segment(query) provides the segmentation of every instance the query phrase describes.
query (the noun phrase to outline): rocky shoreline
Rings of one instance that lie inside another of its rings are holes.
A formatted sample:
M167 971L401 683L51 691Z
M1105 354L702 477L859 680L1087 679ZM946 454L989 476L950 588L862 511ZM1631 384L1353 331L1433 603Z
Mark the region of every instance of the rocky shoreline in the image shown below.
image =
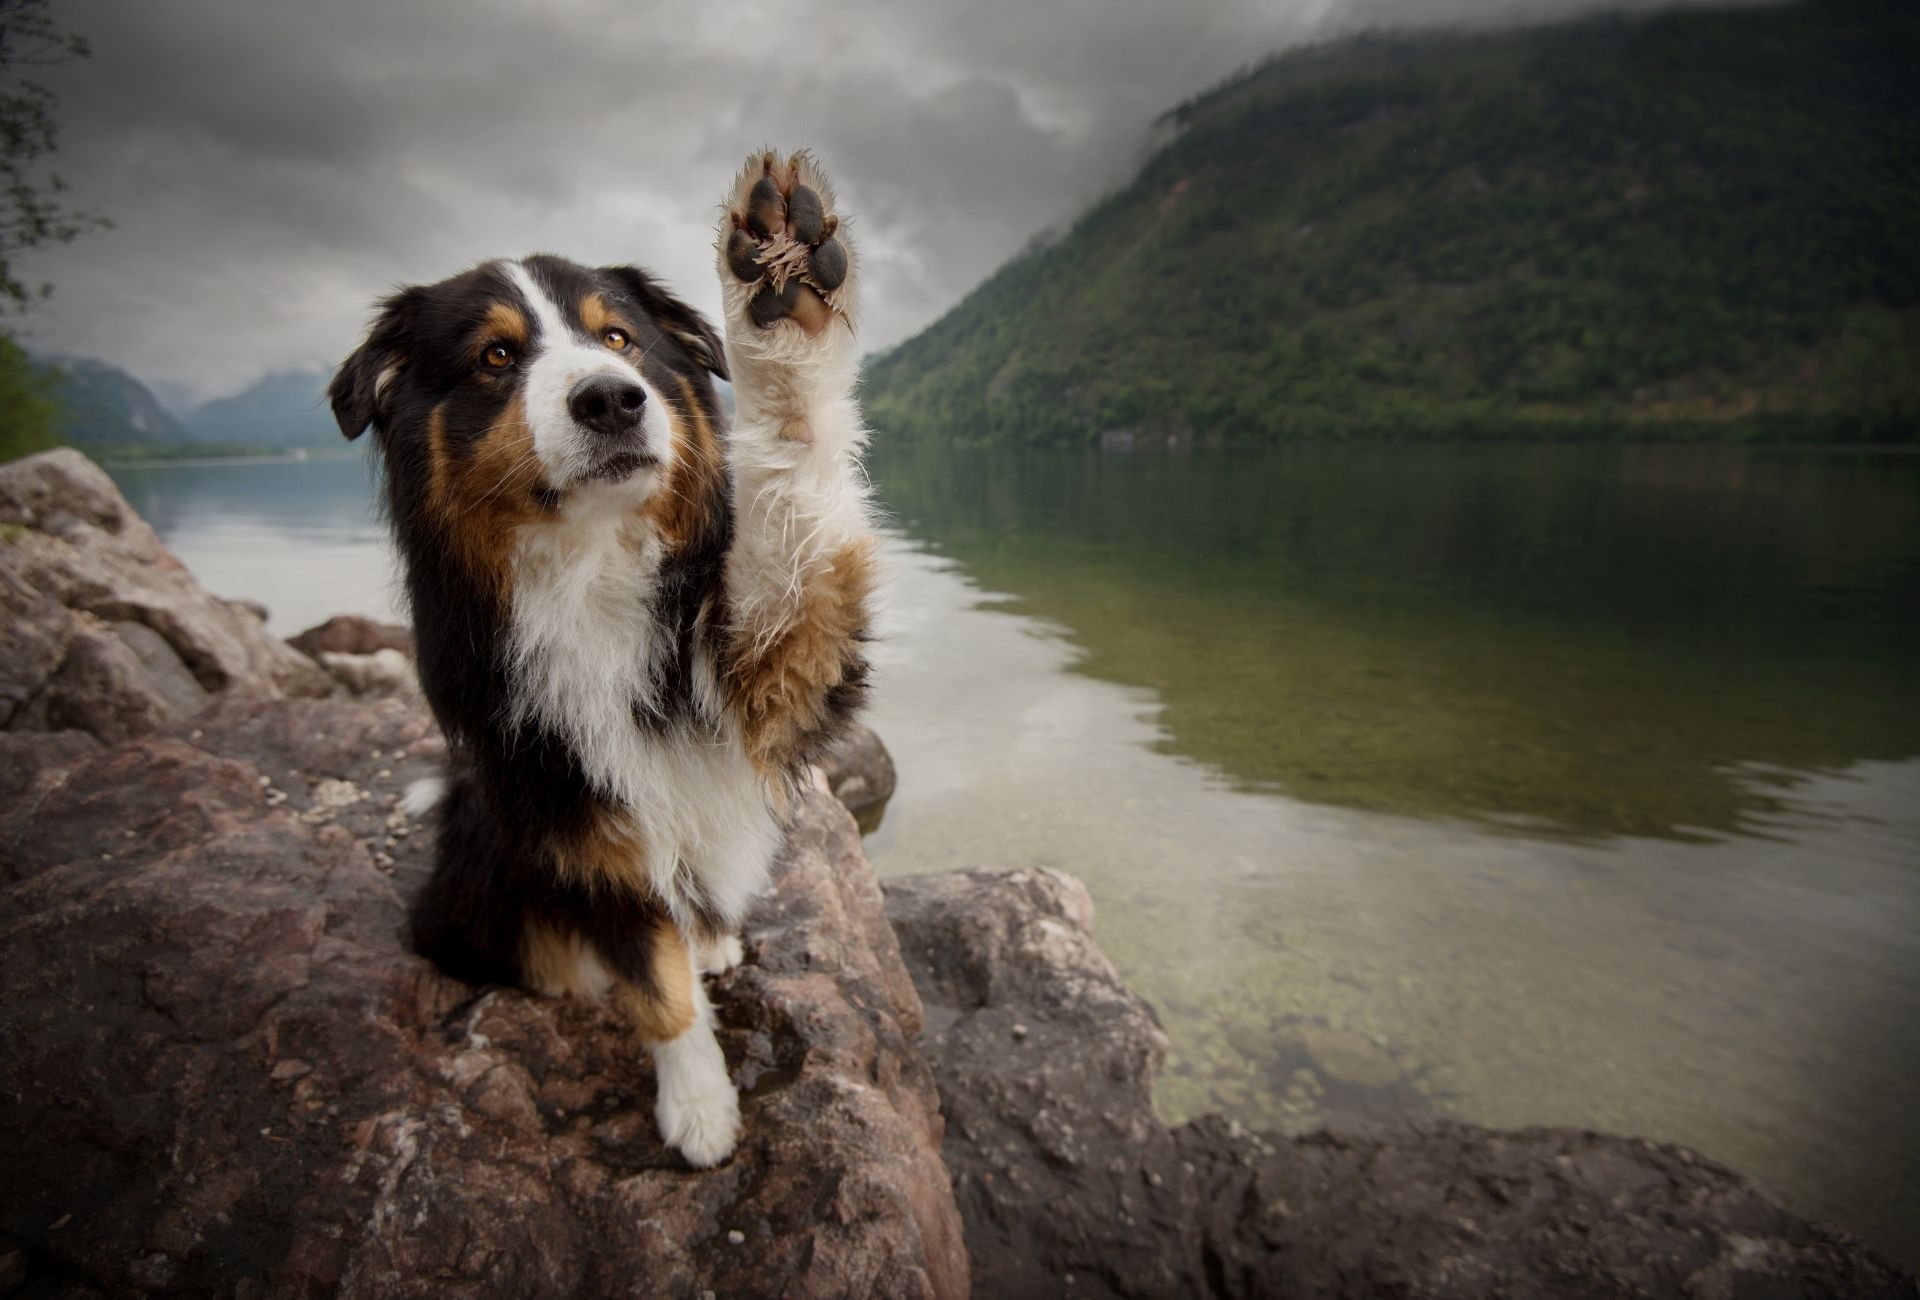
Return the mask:
M871 732L852 737L799 808L771 891L746 933L747 960L714 989L726 1051L742 1088L748 1138L726 1167L693 1173L652 1132L650 1070L619 1024L590 1008L448 981L402 946L403 901L426 871L426 842L392 805L444 752L412 680L405 632L345 618L283 643L250 611L201 590L96 467L74 452L52 452L0 468L0 1089L0 1295L235 1295L1348 1296L1914 1296L1914 1280L1842 1232L1796 1219L1741 1177L1681 1148L1562 1129L1503 1133L1438 1123L1382 1135L1275 1138L1211 1118L1169 1131L1150 1107L1167 1040L1094 942L1091 899L1075 880L1045 871L983 870L879 883L848 808L871 818L893 785L892 762Z

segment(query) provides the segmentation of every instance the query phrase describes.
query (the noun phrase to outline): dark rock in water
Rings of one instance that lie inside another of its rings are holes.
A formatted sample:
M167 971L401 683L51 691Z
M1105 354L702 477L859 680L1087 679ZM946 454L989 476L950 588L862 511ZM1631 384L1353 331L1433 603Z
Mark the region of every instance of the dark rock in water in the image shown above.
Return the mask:
M257 619L199 587L98 467L77 451L62 448L0 466L0 728L12 730L80 730L108 742L144 734L194 714L218 695L236 691L259 698L325 694L334 688L330 676L266 631Z
M896 788L897 775L894 763L883 742L872 729L855 723L819 762L830 791L853 814L863 833L870 833L879 826L887 803Z
M1183 1173L1176 1143L1152 1110L1151 1086L1168 1044L1149 1007L1129 991L1093 939L1091 897L1077 879L1045 870L976 870L887 880L887 908L928 1016L922 1048L933 1063L948 1127L943 1150L966 1227L977 1297L1131 1296L1157 1297L1206 1294L1193 1178Z
M396 650L411 659L415 653L414 637L406 625L383 623L356 615L338 615L289 638L288 643L301 652L317 660L323 653L371 655L383 650Z
M1844 1232L1799 1220L1741 1176L1682 1147L1570 1129L1491 1130L1445 1123L1375 1138L1320 1133L1289 1141L1264 1140L1210 1116L1175 1131L1179 1151L1197 1171L1206 1265L1216 1295L1312 1297L1618 1297L1912 1297L1915 1283Z
M1150 1009L1127 991L1093 941L1091 900L1077 881L1045 871L981 870L887 881L887 904L929 1019L923 1048L932 1061L948 1123L944 1152L963 1214L979 1297L1212 1295L1218 1297L1703 1297L1914 1296L1914 1280L1841 1231L1798 1220L1739 1175L1680 1147L1572 1130L1538 1129L1509 1133L1435 1122L1372 1136L1320 1134L1289 1140L1210 1117L1168 1132L1153 1115L1150 1089L1165 1048ZM1374 1058L1331 1036L1317 1045L1347 1068L1371 1070Z

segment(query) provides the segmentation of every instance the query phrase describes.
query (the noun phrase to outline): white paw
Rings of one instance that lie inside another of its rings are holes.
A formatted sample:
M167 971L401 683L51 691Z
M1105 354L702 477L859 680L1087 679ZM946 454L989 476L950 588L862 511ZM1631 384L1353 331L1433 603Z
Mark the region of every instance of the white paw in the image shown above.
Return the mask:
M695 959L697 968L702 974L715 975L724 974L740 964L744 956L742 942L737 936L727 935L710 943L704 942L696 944Z
M734 1150L742 1130L737 1094L729 1081L716 1090L674 1096L663 1089L658 1104L657 1122L662 1139L696 1168L710 1168L723 1162Z
M738 1097L727 1072L724 1057L705 1015L677 1039L651 1045L658 1083L656 1118L661 1138L696 1168L710 1168L722 1162L733 1151L741 1131Z

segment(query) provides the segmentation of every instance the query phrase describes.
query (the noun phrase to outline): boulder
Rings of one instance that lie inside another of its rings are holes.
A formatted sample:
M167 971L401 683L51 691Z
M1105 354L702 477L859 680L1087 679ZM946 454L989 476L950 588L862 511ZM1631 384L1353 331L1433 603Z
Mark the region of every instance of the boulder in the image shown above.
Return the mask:
M258 698L227 692L192 719L109 745L71 731L10 737L0 765L0 1141L0 1269L31 1293L431 1296L962 1295L968 1264L944 1166L935 1082L913 1043L922 1016L850 816L822 793L804 793L772 888L745 933L746 962L714 986L723 1044L744 1097L745 1139L728 1165L693 1172L654 1133L651 1068L626 1026L603 1008L449 980L403 946L404 901L427 868L427 836L392 807L406 784L437 769L443 747L426 712L412 700Z
M290 638L288 643L310 657L319 660L323 654L364 656L391 649L412 660L415 652L414 639L410 628L404 625L383 623L356 615L337 615Z
M312 662L266 632L259 619L202 589L136 514L103 471L77 451L62 448L0 466L0 729L79 730L109 742L144 734L197 712L222 692L239 691L263 697L326 694L333 680Z
M1633 1296L1736 1300L1806 1297L1912 1299L1916 1282L1844 1232L1793 1217L1747 1179L1683 1147L1572 1129L1491 1130L1460 1124L1428 1124L1380 1136L1319 1133L1289 1141L1250 1134L1215 1116L1175 1130L1178 1148L1197 1172L1203 1257L1214 1295L1361 1298L1388 1295L1420 1300L1540 1300Z
M888 880L886 902L929 1025L921 1044L938 1077L947 1127L944 1147L981 1297L1212 1295L1216 1297L1643 1297L1914 1296L1915 1280L1842 1231L1795 1218L1746 1179L1682 1147L1563 1128L1502 1132L1432 1121L1367 1135L1321 1133L1297 1139L1258 1134L1215 1116L1169 1131L1153 1115L1150 1092L1166 1046L1150 1008L1130 993L1094 942L1092 902L1079 882L1050 871L992 869ZM1351 1046L1331 1038L1320 1044L1331 1055Z
M368 654L321 652L317 657L323 668L350 694L363 697L418 696L421 690L413 662L396 649L383 648Z
M818 762L829 789L854 815L863 832L870 832L879 826L886 805L895 790L897 776L892 758L877 734L864 724L853 724Z
M943 1150L966 1228L976 1296L1057 1298L1071 1275L1073 1295L1153 1297L1205 1294L1194 1180L1152 1106L1152 1082L1169 1044L1151 1009L1129 990L1094 940L1092 899L1078 879L1050 870L976 869L885 881L886 907L924 1006L928 1025L920 1047L933 1063L947 1126Z

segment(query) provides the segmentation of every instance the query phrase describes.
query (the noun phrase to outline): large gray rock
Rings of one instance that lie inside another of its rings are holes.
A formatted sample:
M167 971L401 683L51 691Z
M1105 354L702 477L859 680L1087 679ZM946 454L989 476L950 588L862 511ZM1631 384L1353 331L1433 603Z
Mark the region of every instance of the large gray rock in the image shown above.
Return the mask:
M104 472L77 451L61 448L0 466L0 730L79 730L109 742L144 734L200 711L216 695L235 690L263 697L326 694L334 683L317 665L267 633L257 618L202 589L134 512Z
M897 878L884 883L888 910L927 1014L923 1050L934 1063L947 1124L944 1151L968 1233L976 1296L1057 1297L1070 1273L1075 1295L1155 1297L1204 1293L1193 1185L1171 1137L1152 1109L1151 1084L1168 1042L1147 1005L1129 991L1093 938L1093 901L1079 880L1050 870L979 870Z
M1290 1141L1258 1137L1211 1117L1175 1131L1180 1151L1198 1171L1205 1266L1215 1295L1438 1300L1573 1300L1604 1297L1684 1297L1690 1300L1773 1300L1777 1297L1912 1300L1916 1283L1842 1231L1800 1220L1739 1175L1682 1147L1571 1129L1488 1130L1467 1125L1429 1124L1379 1137L1320 1133Z
M428 871L430 836L394 809L400 792L446 757L390 629L345 619L315 633L315 649L357 693L400 692L387 700L323 699L333 680L241 609L201 591L90 461L61 451L0 469L0 982L0 1294L134 1295L158 1292L396 1296L752 1295L957 1297L968 1291L967 1259L943 1164L936 1087L913 1042L922 1015L850 815L822 791L800 797L774 884L746 932L747 960L715 988L724 1045L742 1088L746 1138L724 1168L696 1174L656 1138L650 1066L628 1028L603 1008L452 982L404 948L404 902Z
M1799 1220L1742 1177L1683 1148L1574 1130L1499 1131L1432 1123L1372 1136L1318 1134L1294 1140L1249 1132L1216 1116L1169 1132L1153 1116L1150 1088L1166 1047L1150 1009L1127 990L1094 942L1091 900L1076 880L1048 871L977 870L887 881L887 905L928 1017L923 1049L932 1061L948 1122L944 1151L973 1255L975 1294L983 1298L1056 1296L1413 1298L1534 1297L1914 1297L1915 1281L1842 1231Z
M398 792L437 765L443 748L425 711L410 702L227 697L184 725L109 746L66 733L14 736L0 755L11 792L0 804L0 1169L0 1267L36 1294L220 1293L446 1297L616 1295L957 1296L967 1291L967 1260L944 1166L935 1084L913 1041L921 1016L851 817L823 793L804 795L772 891L748 927L746 962L715 987L724 1047L743 1092L745 1140L726 1167L696 1174L656 1138L651 1069L625 1025L592 1006L452 982L404 949L403 902L426 869L427 839L391 810Z

